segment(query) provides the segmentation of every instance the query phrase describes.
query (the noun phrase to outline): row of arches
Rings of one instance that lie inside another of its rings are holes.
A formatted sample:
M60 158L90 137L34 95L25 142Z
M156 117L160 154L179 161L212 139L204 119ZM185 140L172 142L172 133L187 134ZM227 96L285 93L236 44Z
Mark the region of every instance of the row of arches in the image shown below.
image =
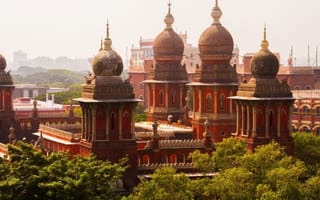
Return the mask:
M313 126L304 124L299 126L298 126L294 124L292 126L292 131L295 132L300 132L313 133L319 135L320 135L320 125L317 125Z
M293 90L311 90L312 88L312 86L310 85L301 86L299 85L295 85L293 88Z
M159 160L155 160L153 157L153 155L147 154L143 154L138 156L138 165L148 165L152 163L190 163L191 161L185 153L180 153L174 152L176 153L164 153L160 155Z
M293 111L294 114L311 115L315 115L320 116L320 105L317 105L312 107L308 104L304 104L299 106L296 105L294 106Z

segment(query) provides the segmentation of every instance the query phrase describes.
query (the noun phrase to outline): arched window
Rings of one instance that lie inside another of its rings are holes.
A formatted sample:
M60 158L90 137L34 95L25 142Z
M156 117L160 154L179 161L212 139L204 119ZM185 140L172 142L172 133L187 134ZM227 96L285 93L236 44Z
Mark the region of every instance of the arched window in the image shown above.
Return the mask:
M114 130L115 128L115 113L112 113L111 116L111 130Z
M296 85L296 87L295 85L293 89L296 90L300 90L300 86L298 85Z
M140 83L140 89L144 89L144 83Z
M302 129L302 131L308 133L309 132L309 128L306 126L305 125Z
M209 93L206 97L207 112L211 112L212 111L212 107L211 109L212 105L211 107L212 101L211 93L210 95Z
M171 94L171 104L174 105L176 104L176 93L174 90Z
M162 105L163 105L163 92L164 91L160 90L159 95L159 104Z
M309 85L307 85L303 88L306 90L311 90L313 88Z
M293 113L297 113L298 111L297 107L293 107L292 110Z
M316 115L319 116L320 116L320 107L316 107Z
M269 127L272 127L273 125L273 113L274 112L270 111L269 116Z
M225 109L225 95L224 94L220 94L219 101L219 109L220 111L224 111Z
M309 110L308 106L303 106L302 111L303 115L309 115L310 113L310 108Z

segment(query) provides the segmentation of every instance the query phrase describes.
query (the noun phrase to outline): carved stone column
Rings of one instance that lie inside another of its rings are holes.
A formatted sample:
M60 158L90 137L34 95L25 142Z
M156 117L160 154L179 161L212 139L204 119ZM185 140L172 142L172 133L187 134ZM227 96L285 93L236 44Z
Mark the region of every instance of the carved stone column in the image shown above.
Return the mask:
M280 123L281 105L279 102L277 105L277 137L281 137L281 129L280 131L281 128Z
M252 131L252 137L257 137L257 118L256 120L257 116L257 107L255 103L252 107L252 119L253 123L252 126L253 126Z
M217 109L218 103L218 92L216 86L214 89L214 113L217 113L218 107Z

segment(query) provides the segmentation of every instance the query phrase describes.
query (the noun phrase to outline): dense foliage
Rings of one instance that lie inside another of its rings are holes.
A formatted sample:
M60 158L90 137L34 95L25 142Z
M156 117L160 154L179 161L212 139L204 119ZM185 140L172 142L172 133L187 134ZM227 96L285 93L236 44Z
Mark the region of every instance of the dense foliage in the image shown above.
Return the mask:
M87 158L77 157L71 159L67 153L53 153L46 157L41 151L33 149L33 146L20 141L16 146L8 145L9 156L9 160L1 160L0 165L0 200L13 199L17 200L50 199L82 200L93 199L120 199L114 192L115 185L125 170L124 164L125 159L118 164L112 164L109 162L101 161L92 156Z
M82 89L81 85L78 84L74 84L69 86L69 90L64 92L59 92L55 93L54 100L55 98L55 103L62 104L66 104L64 105L70 104L70 101L75 98L81 97ZM45 101L46 98L45 95L40 95L35 98L38 100ZM78 104L78 102L74 101L71 102L74 104Z
M278 144L274 142L257 148L254 153L247 152L244 143L233 138L227 139L220 143L216 144L216 151L211 155L194 152L191 156L197 168L202 171L206 178L192 179L187 178L185 175L176 173L173 169L163 168L156 171L152 176L150 180L142 180L131 195L127 199L133 200L138 199L154 200L161 199L181 199L226 200L253 199L274 200L283 199L287 200L298 199L318 200L320 192L320 170L319 166L320 152L320 140L318 136L305 133L298 133L294 135L296 148L293 156L287 155L282 147ZM210 173L216 172L212 177L206 176Z
M137 122L146 121L147 117L145 113L144 112L144 107L140 104L138 104L136 108L135 113L136 113L134 117L135 122Z
M55 87L59 87L66 88L73 84L79 84L84 83L85 80L83 74L82 74L78 72L73 72L68 70L62 69L50 69L46 70L42 68L38 68L24 67L24 68L20 70L17 74L13 74L12 76L15 84L22 83L35 84L40 86Z

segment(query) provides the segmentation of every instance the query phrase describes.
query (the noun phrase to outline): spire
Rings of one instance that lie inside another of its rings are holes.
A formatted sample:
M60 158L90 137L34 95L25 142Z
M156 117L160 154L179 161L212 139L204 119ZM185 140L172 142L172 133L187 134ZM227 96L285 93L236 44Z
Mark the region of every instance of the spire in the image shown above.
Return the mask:
M310 66L310 46L308 42L308 47L307 58L308 66Z
M103 38L101 36L100 47L99 51L102 51L103 49Z
M111 40L109 37L109 23L107 19L106 32L106 37L104 41L104 50L111 50L112 41Z
M211 15L214 20L213 24L220 24L220 19L222 15L222 12L218 5L218 0L216 0L215 3L215 5L213 9L212 8L212 12Z
M264 34L263 41L261 43L261 48L264 49L268 49L269 44L267 40L266 31L266 23L264 26Z
M316 46L316 67L318 67L318 46Z
M168 12L166 16L165 17L164 21L167 26L166 28L169 29L173 28L172 27L173 22L174 24L174 18L171 13L171 3L169 0L168 7Z

